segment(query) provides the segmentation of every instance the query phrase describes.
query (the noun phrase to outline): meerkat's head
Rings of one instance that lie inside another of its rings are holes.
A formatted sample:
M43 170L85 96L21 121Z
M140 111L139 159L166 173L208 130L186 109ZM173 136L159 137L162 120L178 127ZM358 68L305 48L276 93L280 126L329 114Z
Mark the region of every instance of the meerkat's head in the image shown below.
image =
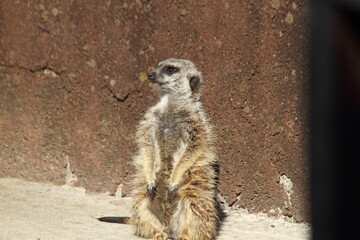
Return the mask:
M194 63L189 60L172 58L169 58L159 63L157 68L148 74L148 79L153 83L156 90L160 96L166 95L167 94L187 98L197 98L199 95L199 88L203 80L202 73L198 71Z

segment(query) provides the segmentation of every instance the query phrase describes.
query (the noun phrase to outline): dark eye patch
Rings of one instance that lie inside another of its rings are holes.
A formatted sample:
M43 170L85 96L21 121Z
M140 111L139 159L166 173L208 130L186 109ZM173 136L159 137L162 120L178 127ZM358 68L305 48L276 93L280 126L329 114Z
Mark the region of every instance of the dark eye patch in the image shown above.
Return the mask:
M179 71L179 68L172 66L165 66L163 70L169 75L171 75Z

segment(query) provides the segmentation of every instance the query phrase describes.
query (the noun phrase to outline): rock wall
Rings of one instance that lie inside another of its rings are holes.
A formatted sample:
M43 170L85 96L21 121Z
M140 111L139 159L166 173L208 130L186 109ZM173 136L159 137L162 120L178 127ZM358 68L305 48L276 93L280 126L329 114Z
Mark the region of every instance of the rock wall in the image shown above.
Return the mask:
M309 204L308 141L307 111L308 99L308 2L303 0L291 1L283 0L261 1L249 0L235 1L179 1L152 0L146 1L115 1L7 0L2 0L0 7L0 177L11 176L30 180L82 186L88 190L114 193L121 184L123 194L127 193L132 171L130 161L135 148L133 143L135 127L145 110L157 101L144 78L149 69L163 59L172 57L192 59L204 74L203 95L204 104L218 137L217 146L220 166L219 187L229 206L246 208L251 212L265 212L271 215L286 215L298 221L308 221Z

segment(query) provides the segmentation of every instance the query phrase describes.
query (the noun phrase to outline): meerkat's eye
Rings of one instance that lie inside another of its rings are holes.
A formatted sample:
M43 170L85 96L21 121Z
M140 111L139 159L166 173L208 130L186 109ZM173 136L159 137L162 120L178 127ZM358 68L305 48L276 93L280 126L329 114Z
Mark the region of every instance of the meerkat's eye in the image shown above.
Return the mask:
M168 66L165 68L165 72L169 75L171 75L179 71L179 68L172 66Z

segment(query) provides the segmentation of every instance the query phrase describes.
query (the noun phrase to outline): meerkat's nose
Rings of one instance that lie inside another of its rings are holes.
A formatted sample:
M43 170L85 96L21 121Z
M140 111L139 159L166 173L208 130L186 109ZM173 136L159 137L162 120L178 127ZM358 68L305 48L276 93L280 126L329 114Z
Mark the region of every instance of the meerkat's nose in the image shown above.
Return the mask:
M148 79L152 81L155 80L156 76L156 72L150 72L148 75Z

